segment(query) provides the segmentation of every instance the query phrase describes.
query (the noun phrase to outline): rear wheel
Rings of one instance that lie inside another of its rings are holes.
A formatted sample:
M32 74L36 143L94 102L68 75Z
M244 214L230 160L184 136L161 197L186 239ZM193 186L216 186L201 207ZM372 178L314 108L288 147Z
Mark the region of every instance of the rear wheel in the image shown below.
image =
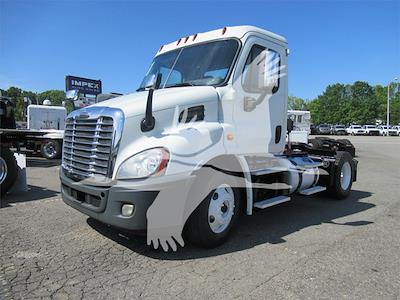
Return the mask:
M7 148L1 148L0 159L0 185L1 195L3 195L11 188L14 183L16 179L18 174L17 163L15 158L12 152Z
M189 219L185 227L185 237L192 243L199 246L209 248L219 246L225 242L237 221L240 210L240 192L237 186L236 180L232 179L232 177L221 172L214 172L208 179L211 184L214 188L192 214ZM196 182L202 184L203 178Z
M61 155L61 146L59 141L55 140L47 140L41 144L41 153L44 158L51 159L59 158Z
M349 194L351 190L353 180L354 168L351 155L348 152L338 151L336 157L335 168L332 175L333 177L333 184L328 189L328 194L332 197L338 199L342 199L346 198Z

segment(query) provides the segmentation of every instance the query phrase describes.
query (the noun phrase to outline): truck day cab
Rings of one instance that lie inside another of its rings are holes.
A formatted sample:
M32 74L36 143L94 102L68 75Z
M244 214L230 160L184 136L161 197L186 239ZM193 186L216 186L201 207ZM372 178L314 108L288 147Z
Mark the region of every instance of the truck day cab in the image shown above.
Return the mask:
M306 144L286 144L286 135L293 125L287 121L287 106L288 88L287 71L288 50L285 38L252 26L225 27L225 28L182 38L159 49L141 85L136 93L119 97L73 112L67 117L60 174L64 202L92 218L122 229L147 232L147 243L165 250L177 248L177 244L184 245L184 239L205 247L214 247L226 241L241 211L251 216L253 209L261 209L290 200L292 194L309 195L326 190L330 196L340 199L347 197L356 178L357 162L347 152L314 150Z

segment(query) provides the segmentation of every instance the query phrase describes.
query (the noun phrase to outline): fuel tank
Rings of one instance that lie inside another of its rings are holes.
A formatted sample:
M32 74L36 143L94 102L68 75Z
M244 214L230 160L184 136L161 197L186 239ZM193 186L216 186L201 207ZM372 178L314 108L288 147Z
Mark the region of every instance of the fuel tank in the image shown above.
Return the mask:
M310 188L318 182L320 174L319 167L322 165L320 161L314 160L307 156L295 156L291 157L288 157L279 161L282 166L288 169L284 177L285 182L289 185L289 192L290 194Z

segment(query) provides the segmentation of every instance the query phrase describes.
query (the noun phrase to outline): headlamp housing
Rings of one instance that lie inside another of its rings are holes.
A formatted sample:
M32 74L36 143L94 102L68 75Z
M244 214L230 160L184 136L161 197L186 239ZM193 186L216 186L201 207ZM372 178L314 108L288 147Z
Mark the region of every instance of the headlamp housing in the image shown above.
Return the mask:
M166 168L168 164L170 156L168 151L164 148L154 148L143 151L132 156L124 161L119 168L117 174L117 179L135 179L144 178L152 176L159 176L165 173Z

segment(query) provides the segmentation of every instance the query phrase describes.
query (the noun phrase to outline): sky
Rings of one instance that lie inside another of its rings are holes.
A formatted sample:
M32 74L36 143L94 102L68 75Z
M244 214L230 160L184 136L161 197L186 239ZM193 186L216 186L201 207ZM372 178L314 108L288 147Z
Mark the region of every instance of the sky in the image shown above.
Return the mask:
M366 81L373 85L378 84L385 85L396 77L400 77L400 1L273 1L107 1L34 1L0 0L0 89L14 86L37 92L53 89L65 89L65 75L73 75L102 80L103 92L129 93L136 90L160 46L192 34L235 25L254 25L287 37L290 49L289 64L289 94L308 99L313 99L323 92L327 85L337 83L352 83L358 80Z

